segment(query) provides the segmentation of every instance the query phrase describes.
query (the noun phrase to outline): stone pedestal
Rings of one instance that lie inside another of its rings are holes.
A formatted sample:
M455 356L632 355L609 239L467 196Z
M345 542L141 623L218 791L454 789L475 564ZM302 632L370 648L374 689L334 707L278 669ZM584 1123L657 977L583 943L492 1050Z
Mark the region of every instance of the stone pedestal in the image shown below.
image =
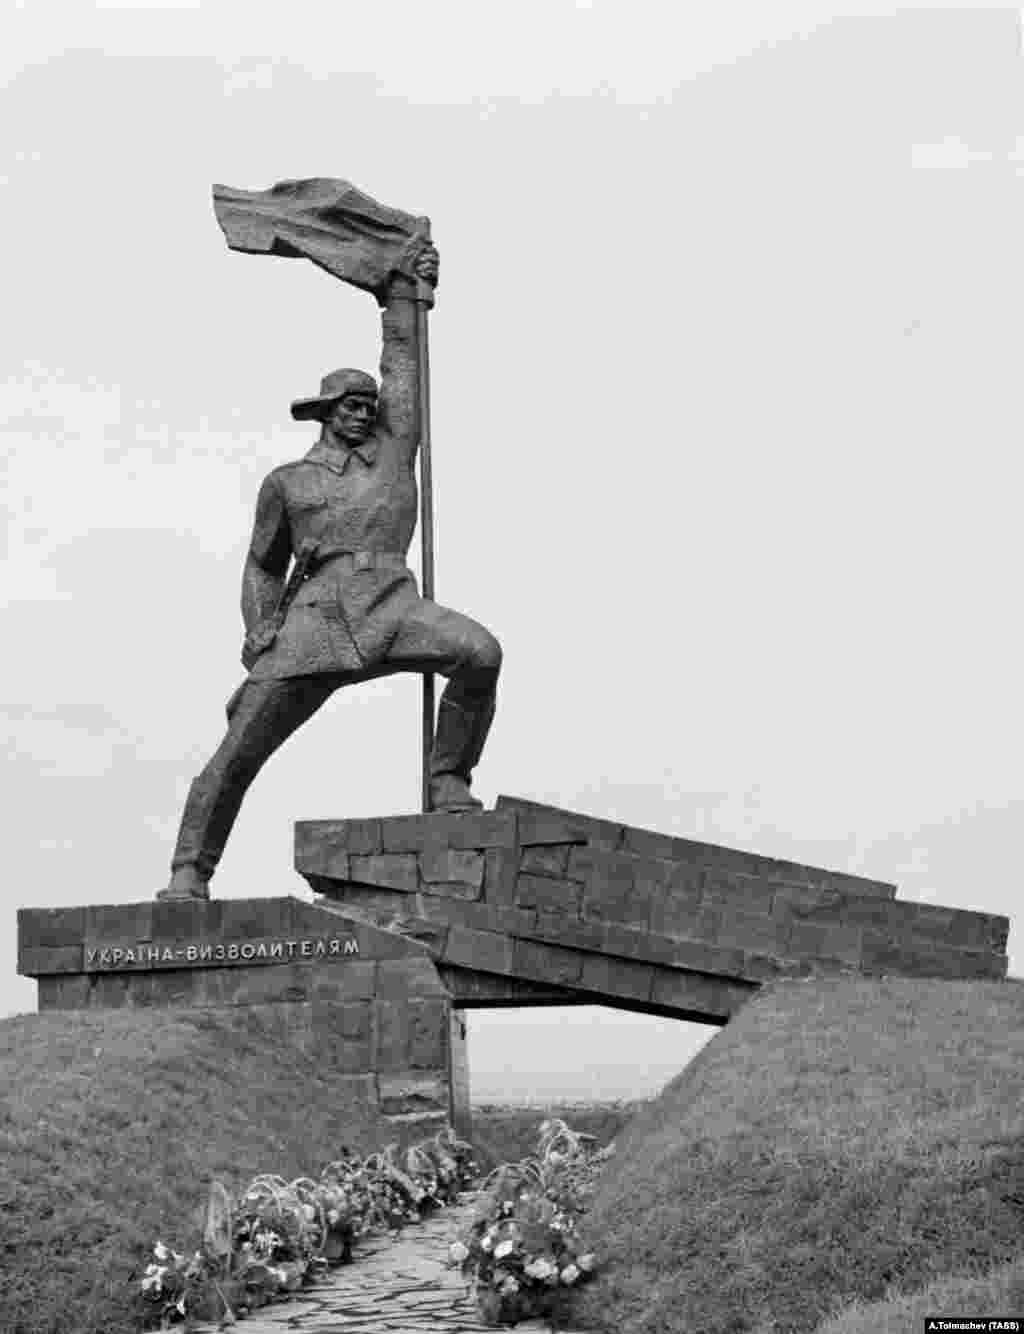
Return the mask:
M457 1005L601 1004L717 1024L723 1024L761 984L779 979L836 971L958 979L1000 979L1006 974L1007 918L931 904L899 901L893 884L636 828L511 797L500 797L495 810L471 814L298 822L295 867L316 891L351 915L427 944Z
M341 912L289 898L100 905L55 909L24 909L19 912L18 972L37 978L40 1010L175 1006L179 1007L274 1006L287 1018L288 1039L312 1056L360 1082L360 1093L401 1138L420 1138L449 1121L466 1134L469 1114L464 1025L454 1013L451 999L426 945L353 919Z

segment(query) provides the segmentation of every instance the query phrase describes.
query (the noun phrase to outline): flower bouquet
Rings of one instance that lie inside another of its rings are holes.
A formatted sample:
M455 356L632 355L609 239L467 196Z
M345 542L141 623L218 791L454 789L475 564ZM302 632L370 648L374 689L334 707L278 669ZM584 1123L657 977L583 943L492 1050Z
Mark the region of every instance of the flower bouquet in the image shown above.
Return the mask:
M482 1319L489 1324L514 1324L521 1320L544 1316L554 1325L567 1317L571 1290L594 1273L596 1259L579 1234L578 1224L587 1207L602 1156L594 1153L592 1137L579 1135L562 1122L546 1122L541 1125L539 1154L518 1164L505 1164L492 1173L466 1233L451 1246L450 1258L472 1282Z
M330 1266L350 1262L354 1240L369 1230L374 1217L374 1198L367 1170L344 1149L342 1157L323 1168L317 1194L327 1223L322 1253Z

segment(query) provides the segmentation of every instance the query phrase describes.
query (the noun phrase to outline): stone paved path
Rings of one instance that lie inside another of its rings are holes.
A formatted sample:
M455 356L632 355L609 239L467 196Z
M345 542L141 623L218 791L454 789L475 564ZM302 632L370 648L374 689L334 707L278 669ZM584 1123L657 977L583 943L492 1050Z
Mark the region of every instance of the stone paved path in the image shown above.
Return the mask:
M328 1279L286 1301L257 1311L233 1327L240 1334L390 1334L494 1334L480 1322L466 1283L457 1269L446 1267L449 1245L473 1207L473 1196L463 1196L459 1205L444 1210L420 1224L410 1225L395 1241L379 1234L356 1243L354 1262L332 1271ZM515 1326L516 1334L547 1334L548 1325L532 1320ZM197 1334L212 1334L219 1326L209 1324L198 1327Z

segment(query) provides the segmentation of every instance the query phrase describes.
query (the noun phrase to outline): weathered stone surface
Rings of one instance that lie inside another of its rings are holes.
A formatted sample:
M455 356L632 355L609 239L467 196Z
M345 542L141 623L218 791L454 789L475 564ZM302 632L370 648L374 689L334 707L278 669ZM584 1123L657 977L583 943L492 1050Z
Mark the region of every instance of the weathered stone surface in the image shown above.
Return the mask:
M513 974L514 938L502 933L476 930L460 926L453 926L449 929L443 962L450 964L461 964L480 971L502 974Z
M457 815L436 814L389 817L381 821L383 851L392 852L418 852L431 847L446 847L458 849L512 848L516 842L516 822L514 814L482 811Z
M516 849L490 848L485 851L484 897L489 905L510 907L514 905L519 862L519 855Z
M532 979L560 985L573 985L579 981L585 956L582 952L533 941L516 940L514 944L514 972Z
M417 857L413 854L383 853L371 856L351 856L349 860L351 879L359 883L415 893L419 885Z
M408 1053L410 1037L409 1007L402 1001L388 1001L374 1000L373 1005L373 1068L381 1072L391 1072L408 1068Z
M792 924L785 951L778 952L798 957L813 957L838 960L858 967L861 962L864 930L858 925L842 923L821 923L798 920Z
M714 938L716 943L729 947L752 951L785 954L789 946L792 924L767 914L730 908L721 908Z
M85 932L86 907L70 907L66 908L45 908L19 909L17 913L17 923L19 946L23 948L51 949L83 944Z
M90 1008L90 998L92 978L84 974L39 977L37 986L39 1011Z
M579 984L582 988L610 998L627 999L642 1001L650 999L655 969L653 965L594 954L587 954L584 959Z
M723 979L706 977L698 974L657 967L654 973L650 999L654 1005L699 1016L714 1017L724 1021L742 1005L757 988L753 985L744 985Z
M518 908L529 910L538 910L566 921L577 920L580 915L580 887L574 882L521 873L517 880L515 903Z
M728 873L716 869L704 872L701 887L701 900L711 906L726 906L744 911L768 915L772 912L774 893L772 885L751 875L740 873Z
M64 973L79 973L83 971L84 961L84 949L82 944L34 948L19 944L17 969L20 974L34 977Z
M478 899L482 893L484 874L484 853L479 851L430 846L420 854L419 863L424 892L444 893L456 897Z
M383 848L380 818L369 819L317 820L297 821L295 827L295 860L300 869L308 865L312 869L326 867L335 853L366 856L381 852Z
M377 973L374 995L379 999L400 1001L420 997L439 997L445 993L431 957L424 957L382 961L376 965Z
M523 847L520 862L520 872L553 877L561 879L565 878L569 859L570 845L566 843L560 845Z
M444 1069L448 1047L449 1006L447 997L443 1000L421 1000L410 1007L409 1065L415 1069Z
M438 971L455 1004L467 1006L512 1005L519 1007L542 1005L566 1005L592 1003L592 998L581 997L580 993L566 988L515 977L477 971L471 968L441 963Z
M916 977L976 978L999 979L1006 975L1007 961L1005 956L986 952L962 950L936 945L925 948L919 945L903 944L880 932L865 929L862 953L862 969L871 974L887 974Z

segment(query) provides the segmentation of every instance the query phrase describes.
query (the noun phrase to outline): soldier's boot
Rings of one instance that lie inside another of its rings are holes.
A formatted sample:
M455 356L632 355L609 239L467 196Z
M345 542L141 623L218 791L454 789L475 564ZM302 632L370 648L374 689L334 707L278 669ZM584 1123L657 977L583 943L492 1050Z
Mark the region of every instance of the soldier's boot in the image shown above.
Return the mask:
M157 892L156 899L163 901L186 900L209 900L210 896L208 878L204 878L196 866L190 864L179 867L172 872L171 880L166 888Z
M487 735L494 717L496 694L493 688L477 695L451 682L445 690L439 707L436 732L431 758L429 787L431 810L444 813L463 813L481 809L483 804L470 791L471 774L480 758Z

